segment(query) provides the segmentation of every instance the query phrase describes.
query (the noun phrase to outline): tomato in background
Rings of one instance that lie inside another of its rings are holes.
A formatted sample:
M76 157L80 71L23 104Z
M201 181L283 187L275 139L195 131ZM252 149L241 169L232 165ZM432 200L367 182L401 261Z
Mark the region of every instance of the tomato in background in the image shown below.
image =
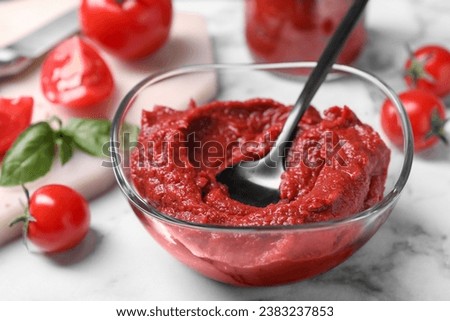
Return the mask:
M13 99L5 98L0 98L0 159L7 151L22 131L26 129L30 125L33 111L33 106L34 102L32 97L25 96Z
M155 52L165 44L169 36L172 23L172 4L171 0L82 0L80 8L80 21L82 32L87 36L96 41L104 48L114 55L126 59L137 59L145 57Z
M51 253L60 252L71 249L80 243L89 231L90 221L90 212L88 204L82 195L73 189L64 185L60 185L54 184L41 187L34 192L29 200L29 213L30 217L23 217L22 220L26 220L27 228L26 235L28 240L30 241L44 253Z
M405 75L405 80L409 87L414 88L427 90L441 97L448 95L450 92L450 53L447 49L437 45L429 45L418 48L415 52L411 52L411 56L407 61L405 65L406 74Z
M414 145L414 150L418 152L434 146L441 140L445 143L448 143L444 133L444 126L447 120L445 106L440 98L430 92L418 89L412 89L399 94L399 97L406 111L412 126ZM395 107L390 100L386 100L382 106L381 115L381 124L384 131L389 138L396 146L403 146L403 134L401 129L400 120Z
M41 74L41 87L44 95L50 102L73 108L82 108L95 105L105 100L112 94L114 87L114 81L110 70L106 63L96 50L84 40L78 36L74 36L62 42L48 54L42 65Z

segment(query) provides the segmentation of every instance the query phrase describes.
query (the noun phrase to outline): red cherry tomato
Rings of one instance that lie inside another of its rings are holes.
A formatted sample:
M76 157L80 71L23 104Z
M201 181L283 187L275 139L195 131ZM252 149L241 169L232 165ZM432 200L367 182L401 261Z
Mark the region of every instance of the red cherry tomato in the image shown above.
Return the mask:
M26 129L30 125L33 111L33 97L19 97L21 98L14 99L0 98L0 157L2 157L10 147L22 131Z
M410 58L406 62L405 67L406 71L405 80L409 87L427 90L441 97L445 96L450 93L450 52L445 48L435 45L431 45L422 47L412 53Z
M84 34L95 40L112 53L124 59L135 59L142 58L151 54L158 50L168 40L172 22L172 4L171 0L82 0L80 8L80 16L81 28Z
M441 139L446 143L446 139L443 132L443 128L446 121L446 115L445 106L439 97L427 91L416 89L411 89L398 95L403 104L408 115L412 127L415 151L421 151L434 145ZM399 117L395 108L389 100L383 103L381 114L381 124L384 131L391 141L398 146L402 146L403 142L403 137Z
M27 238L35 245L45 253L61 252L72 248L81 242L88 232L90 223L90 212L87 201L76 191L64 185L47 185L40 188L34 192L29 201L29 212L32 218L28 223Z
M62 42L48 54L42 66L41 73L41 87L46 98L53 103L69 107L76 108L91 106L99 103L110 96L114 88L113 78L109 69L103 58L99 55L95 49L77 35Z

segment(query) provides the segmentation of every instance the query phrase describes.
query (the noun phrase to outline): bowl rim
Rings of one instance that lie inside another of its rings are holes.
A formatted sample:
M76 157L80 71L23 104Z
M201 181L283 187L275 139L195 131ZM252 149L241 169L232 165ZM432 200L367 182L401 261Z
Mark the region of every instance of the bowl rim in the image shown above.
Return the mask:
M399 113L404 137L403 148L404 157L401 170L392 190L387 193L381 201L369 208L345 218L326 221L292 225L250 226L238 226L203 224L177 219L158 210L137 193L128 181L120 164L120 156L119 145L121 124L127 110L142 90L151 85L170 78L195 72L210 72L215 70L236 69L270 71L291 68L314 68L318 62L307 61L303 62L257 63L221 63L189 65L165 70L149 75L133 86L120 102L112 120L109 151L115 177L122 192L133 206L146 215L164 222L178 226L220 232L258 232L306 230L334 228L338 225L353 223L384 212L388 208L396 203L407 181L411 171L413 159L413 137L411 125L404 106L393 89L377 76L359 68L341 64L334 64L330 72L341 72L355 76L377 87L394 105Z

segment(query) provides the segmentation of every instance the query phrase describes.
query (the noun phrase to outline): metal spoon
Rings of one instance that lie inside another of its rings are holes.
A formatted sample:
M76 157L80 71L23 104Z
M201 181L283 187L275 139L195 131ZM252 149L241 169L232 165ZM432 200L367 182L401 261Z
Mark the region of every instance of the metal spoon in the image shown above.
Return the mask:
M298 99L292 109L277 140L269 153L259 160L239 163L226 169L217 175L217 180L227 186L231 197L243 203L260 207L264 207L271 203L279 202L279 188L281 181L281 175L285 171L284 164L285 155L289 143L295 134L296 127L302 116L309 106L315 94L323 82L341 50L345 42L361 15L368 1L369 0L355 0L355 1L333 35L322 54L316 66L309 77Z

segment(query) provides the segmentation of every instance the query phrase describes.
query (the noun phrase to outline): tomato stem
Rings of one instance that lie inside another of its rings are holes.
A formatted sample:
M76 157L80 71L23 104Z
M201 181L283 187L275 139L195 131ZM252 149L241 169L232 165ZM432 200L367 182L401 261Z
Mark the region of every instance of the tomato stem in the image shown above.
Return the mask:
M9 227L11 227L19 223L23 223L22 228L22 234L23 242L28 251L29 250L28 241L27 234L28 236L28 227L30 222L35 222L36 220L31 214L29 210L30 198L30 194L27 188L22 183L22 187L24 191L27 201L27 205L25 206L24 213L16 218L11 222L10 221Z
M28 218L26 214L23 214L23 215L16 217L13 221L9 223L9 227L13 227L14 225L20 223L20 222L27 223L25 222L29 219Z
M434 136L438 137L445 145L449 145L449 143L448 139L445 134L444 129L444 128L446 124L449 120L449 118L444 119L439 115L438 110L439 109L435 108L432 113L431 118L431 130L426 134L425 138L430 138Z
M411 64L407 71L407 75L410 76L414 87L417 87L417 84L419 80L423 79L429 81L430 83L434 83L436 81L435 78L426 71L424 66L428 58L423 61L419 60L415 58L411 58Z

